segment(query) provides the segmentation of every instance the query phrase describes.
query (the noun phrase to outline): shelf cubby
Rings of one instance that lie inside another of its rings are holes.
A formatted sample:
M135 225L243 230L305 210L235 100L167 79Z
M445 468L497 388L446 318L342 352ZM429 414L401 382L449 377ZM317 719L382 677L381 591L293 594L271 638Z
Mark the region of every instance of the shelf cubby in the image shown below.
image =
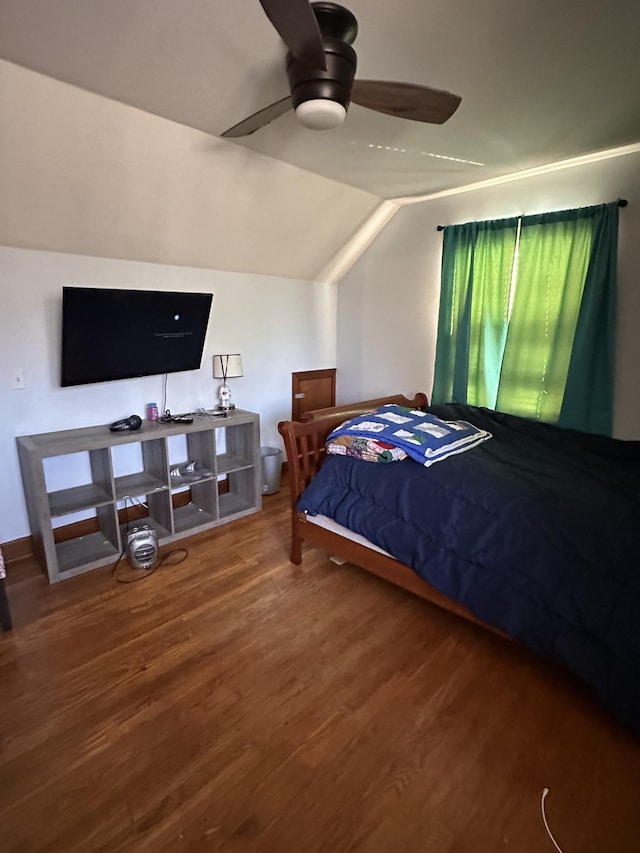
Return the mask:
M218 495L219 513L221 518L228 518L251 511L253 495L258 486L258 472L256 467L246 467L227 474L228 490Z
M102 505L109 505L113 499L111 494L98 485L93 483L52 492L48 494L49 510L52 517L65 515Z
M193 503L189 503L174 509L174 516L175 534L193 533L212 526L217 523L217 519L215 515L207 512L204 508Z
M56 545L56 550L58 565L58 574L62 577L80 573L97 562L110 562L118 557L119 551L101 532L94 533L61 542Z

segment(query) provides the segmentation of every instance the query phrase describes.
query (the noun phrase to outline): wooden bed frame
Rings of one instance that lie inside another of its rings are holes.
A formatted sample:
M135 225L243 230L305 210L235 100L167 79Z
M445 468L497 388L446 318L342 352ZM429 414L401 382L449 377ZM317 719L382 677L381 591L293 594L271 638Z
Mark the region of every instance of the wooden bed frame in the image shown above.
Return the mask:
M316 474L325 458L324 445L329 432L346 420L388 403L422 409L429 404L426 394L419 393L412 399L399 395L306 412L301 422L285 421L279 423L278 429L283 438L287 455L292 516L290 561L297 565L301 564L303 542L327 551L333 556L354 564L442 608L508 639L508 635L478 618L462 605L439 592L415 573L412 569L392 558L311 522L296 507L300 495Z

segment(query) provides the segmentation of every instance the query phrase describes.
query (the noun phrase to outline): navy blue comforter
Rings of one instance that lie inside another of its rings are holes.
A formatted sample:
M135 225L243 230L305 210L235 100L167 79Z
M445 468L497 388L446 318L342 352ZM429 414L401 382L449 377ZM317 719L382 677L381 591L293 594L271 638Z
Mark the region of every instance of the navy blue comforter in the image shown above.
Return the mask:
M312 514L324 514L385 549L443 593L465 605L480 618L504 630L540 654L560 662L591 687L615 716L640 734L640 442L625 442L563 429L480 408L450 404L428 409L443 419L464 419L494 435L478 447L425 468L411 460L378 465L346 457L328 457L321 471L300 498L298 508Z

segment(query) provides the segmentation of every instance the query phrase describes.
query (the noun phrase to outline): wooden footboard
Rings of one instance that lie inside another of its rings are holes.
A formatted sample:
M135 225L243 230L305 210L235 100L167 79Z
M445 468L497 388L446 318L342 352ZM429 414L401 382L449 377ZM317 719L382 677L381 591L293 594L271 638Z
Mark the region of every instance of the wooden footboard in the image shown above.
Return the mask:
M393 558L311 522L296 509L299 497L321 467L325 457L324 447L327 435L345 420L373 410L381 405L392 404L421 408L428 406L427 396L419 392L412 400L400 395L307 412L301 422L285 421L279 423L278 429L284 441L288 464L291 505L291 562L299 566L302 560L302 546L304 542L326 550L329 554L354 564L459 616L506 638L503 632L476 618L468 609L439 592L408 567Z

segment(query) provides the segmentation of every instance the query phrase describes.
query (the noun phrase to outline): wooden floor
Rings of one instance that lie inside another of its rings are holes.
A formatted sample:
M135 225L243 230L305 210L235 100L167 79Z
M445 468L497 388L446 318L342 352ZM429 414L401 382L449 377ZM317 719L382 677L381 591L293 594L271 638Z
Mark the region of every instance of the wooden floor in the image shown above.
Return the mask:
M264 512L186 541L189 558L130 585L115 583L106 569L49 586L31 562L9 565L9 588L15 628L0 639L0 851L47 851L263 851L267 853L366 851L373 853L542 853L555 850L545 831L539 803L544 786L549 788L546 806L550 826L564 853L630 853L640 849L640 742L617 726L571 679L521 649L461 621L351 566L336 567L320 552L307 551L301 569L288 563L287 495L267 496Z

